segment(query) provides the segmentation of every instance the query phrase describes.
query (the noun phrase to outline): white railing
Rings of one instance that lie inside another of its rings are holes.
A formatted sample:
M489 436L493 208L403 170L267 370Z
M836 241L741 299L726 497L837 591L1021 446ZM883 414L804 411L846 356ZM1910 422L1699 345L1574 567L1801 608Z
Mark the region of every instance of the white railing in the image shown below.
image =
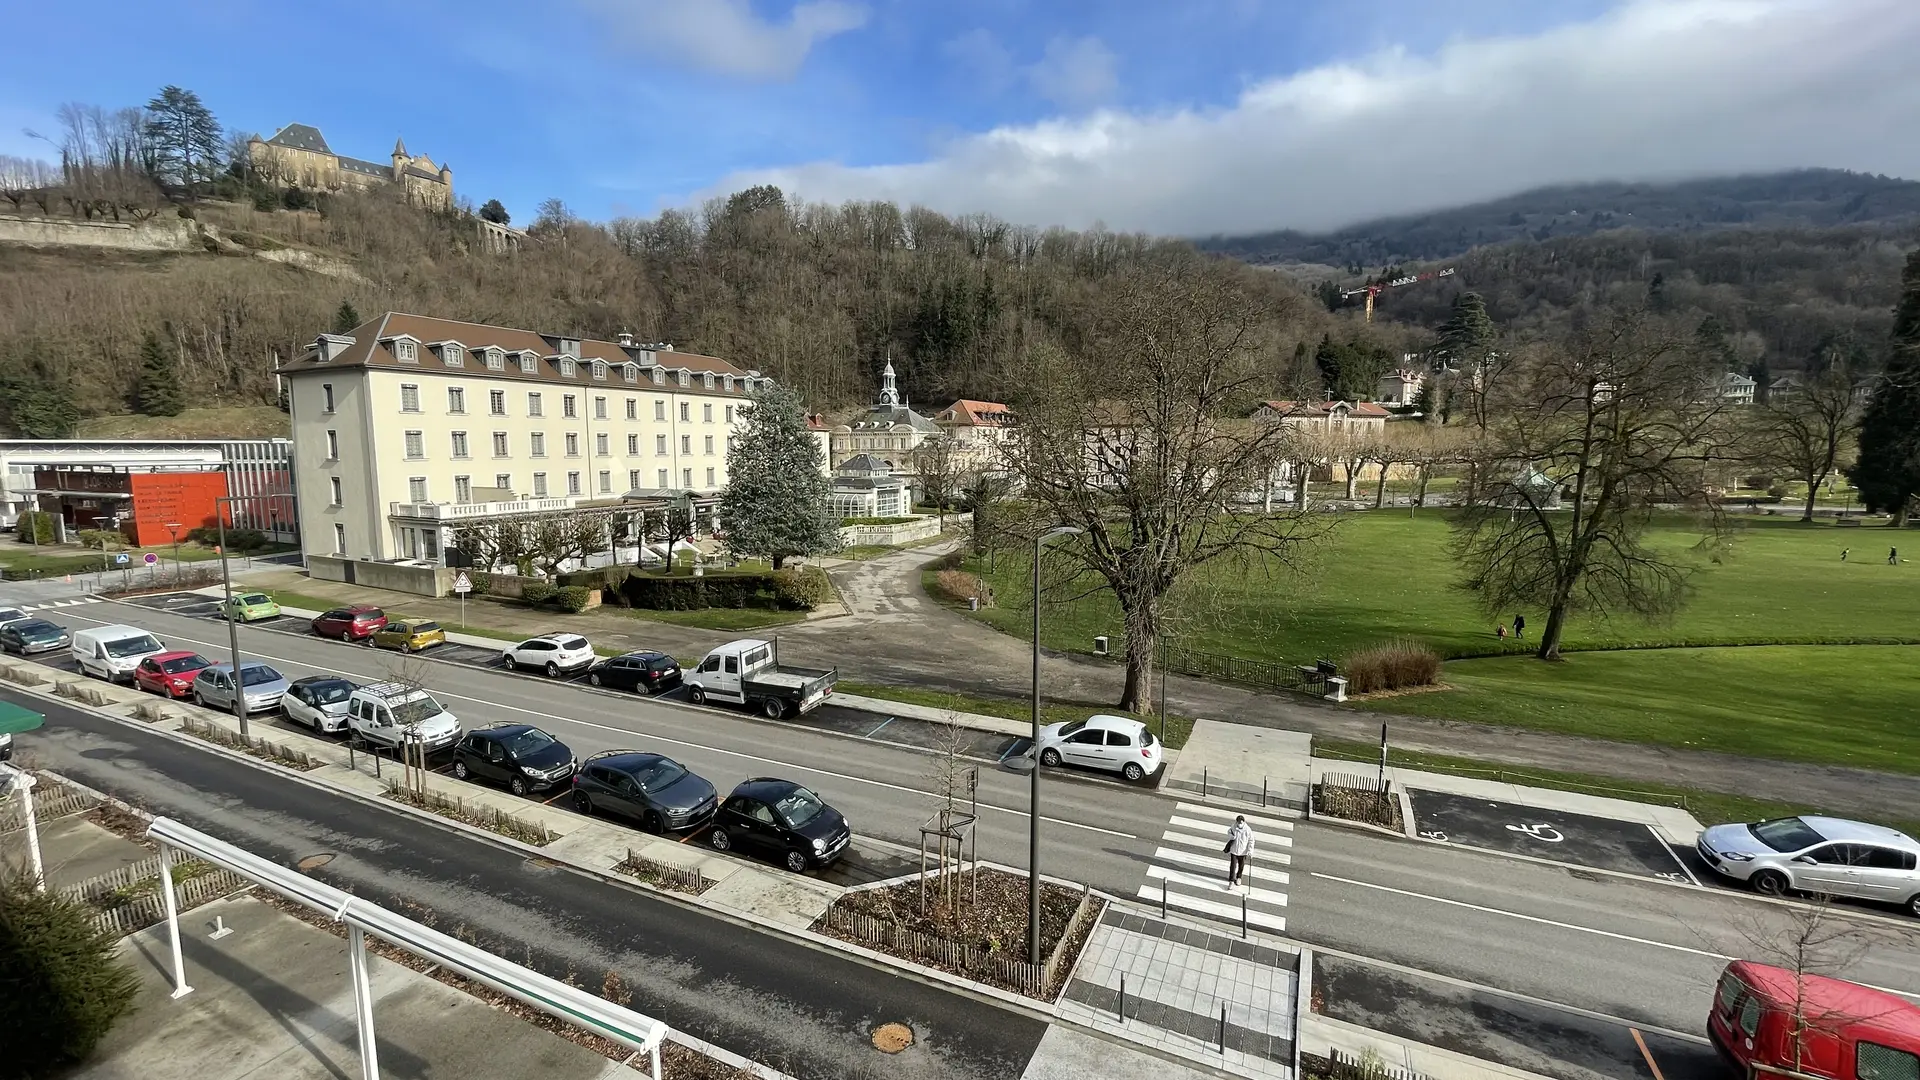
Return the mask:
M578 500L570 497L559 497L508 501L469 503L426 503L394 502L390 504L390 516L397 518L448 520L482 518L500 515L538 513L572 509Z

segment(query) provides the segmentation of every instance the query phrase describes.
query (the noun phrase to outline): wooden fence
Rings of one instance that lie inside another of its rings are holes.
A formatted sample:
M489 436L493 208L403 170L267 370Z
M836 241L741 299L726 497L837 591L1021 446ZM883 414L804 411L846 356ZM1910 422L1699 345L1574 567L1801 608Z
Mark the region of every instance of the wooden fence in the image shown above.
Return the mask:
M1353 820L1391 829L1400 828L1400 808L1397 796L1393 793L1391 780L1362 774L1330 773L1323 774L1310 793L1311 810L1314 814Z
M59 784L48 785L36 784L33 795L36 823L43 825L54 820L93 809L100 802L94 797ZM0 809L0 834L25 829L24 811L17 799L9 799L4 807Z
M1301 1054L1301 1073L1316 1080L1430 1080L1425 1075L1389 1066L1382 1061L1359 1058L1331 1048L1325 1057L1312 1054Z
M931 961L973 975L979 975L1033 997L1048 1001L1067 956L1066 949L1089 919L1096 918L1104 904L1083 885L1081 899L1062 936L1039 966L979 946L912 930L866 915L847 911L837 906L827 909L827 925L864 942L881 946L894 955Z
M157 856L60 889L63 894L79 899L96 909L95 925L122 935L131 934L161 921L165 916L164 887L160 878L160 861ZM247 878L233 872L188 862L174 864L175 893L182 911L247 888L252 884Z

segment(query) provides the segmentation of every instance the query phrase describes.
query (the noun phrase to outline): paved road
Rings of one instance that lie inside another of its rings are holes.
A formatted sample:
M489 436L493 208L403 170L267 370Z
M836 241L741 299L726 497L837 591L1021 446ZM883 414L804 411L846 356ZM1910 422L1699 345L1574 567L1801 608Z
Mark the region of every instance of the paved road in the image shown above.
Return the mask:
M676 1027L799 1077L950 1080L1020 1077L1046 1025L981 1002L728 922L634 890L568 872L461 834L433 830L412 817L385 811L165 737L2 689L0 697L47 713L50 721L31 748L44 765L159 814L171 816L287 865L317 853L334 856L313 875L552 974L596 988L609 970L617 970L634 992L633 1006ZM871 1047L871 1027L891 1020L909 1024L919 1037L916 1050L890 1058Z

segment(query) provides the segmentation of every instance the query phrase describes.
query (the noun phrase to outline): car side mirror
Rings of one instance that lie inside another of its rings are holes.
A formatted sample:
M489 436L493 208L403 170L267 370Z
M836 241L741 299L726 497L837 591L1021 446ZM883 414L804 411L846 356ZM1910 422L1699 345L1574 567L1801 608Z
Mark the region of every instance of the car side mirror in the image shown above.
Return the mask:
M1802 855L1797 857L1793 860L1796 864L1800 864L1812 866L1817 864L1816 860L1811 855Z

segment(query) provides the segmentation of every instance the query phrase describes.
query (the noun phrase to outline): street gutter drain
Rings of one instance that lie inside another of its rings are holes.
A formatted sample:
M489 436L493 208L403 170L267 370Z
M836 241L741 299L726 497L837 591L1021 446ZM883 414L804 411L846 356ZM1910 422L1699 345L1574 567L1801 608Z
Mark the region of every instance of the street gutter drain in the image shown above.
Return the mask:
M914 1041L914 1034L911 1028L904 1024L895 1022L890 1022L876 1026L872 1032L872 1041L875 1047L884 1053L897 1054L910 1047Z
M302 872L311 872L331 862L335 857L333 853L320 853L301 858L296 864L296 868Z

